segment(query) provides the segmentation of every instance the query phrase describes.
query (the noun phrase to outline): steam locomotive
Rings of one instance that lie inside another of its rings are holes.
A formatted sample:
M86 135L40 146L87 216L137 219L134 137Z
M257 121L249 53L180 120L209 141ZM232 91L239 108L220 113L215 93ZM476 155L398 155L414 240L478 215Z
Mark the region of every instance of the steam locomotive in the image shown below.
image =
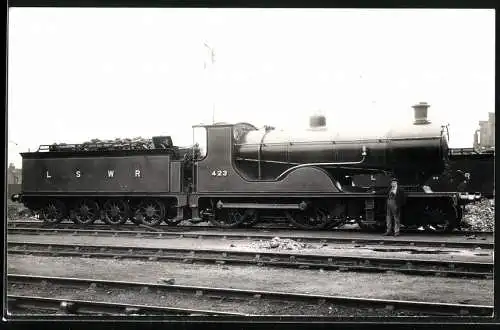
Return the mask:
M47 223L56 223L67 217L80 225L88 225L99 219L110 225L119 226L128 220L152 226L165 222L170 225L177 225L181 220L208 221L218 227L231 228L241 226L251 226L260 221L286 219L295 226L305 229L321 229L339 226L349 221L356 221L362 229L380 229L385 227L386 188L382 187L357 187L352 180L352 175L381 174L396 176L407 193L407 202L403 210L402 223L405 227L422 226L440 231L450 231L459 225L465 200L456 192L432 192L424 188L425 181L443 172L449 155L447 142L446 127L433 125L417 114L413 125L371 135L355 136L347 132L342 134L327 129L324 117L312 117L309 130L288 132L268 127L258 129L249 123L201 125L194 125L192 130L204 132L205 149L195 145L186 149L174 146L170 137L154 137L149 148L139 148L121 143L53 146L43 145L35 152L22 153L22 193L11 196L13 200L22 202ZM428 104L414 105L415 113L426 113Z

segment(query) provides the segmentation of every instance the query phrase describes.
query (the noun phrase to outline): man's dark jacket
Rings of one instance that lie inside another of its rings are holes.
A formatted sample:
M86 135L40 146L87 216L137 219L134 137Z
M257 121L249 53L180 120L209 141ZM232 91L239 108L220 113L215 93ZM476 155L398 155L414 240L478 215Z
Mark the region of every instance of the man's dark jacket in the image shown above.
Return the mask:
M395 201L398 208L400 208L405 205L407 196L403 189L398 185L397 189L396 187ZM389 189L387 193L387 197L388 199L391 192L392 188L393 187L389 187Z

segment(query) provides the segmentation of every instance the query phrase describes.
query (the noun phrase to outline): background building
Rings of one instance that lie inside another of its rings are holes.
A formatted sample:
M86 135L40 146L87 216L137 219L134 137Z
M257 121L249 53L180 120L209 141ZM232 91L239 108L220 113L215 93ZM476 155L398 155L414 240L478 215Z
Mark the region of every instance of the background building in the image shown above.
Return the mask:
M10 163L8 168L7 175L7 183L10 184L21 184L22 180L21 169L16 169L13 163Z
M21 169L15 168L14 164L10 163L8 168L7 171L7 190L8 196L9 196L16 193L20 193L21 189L22 175Z

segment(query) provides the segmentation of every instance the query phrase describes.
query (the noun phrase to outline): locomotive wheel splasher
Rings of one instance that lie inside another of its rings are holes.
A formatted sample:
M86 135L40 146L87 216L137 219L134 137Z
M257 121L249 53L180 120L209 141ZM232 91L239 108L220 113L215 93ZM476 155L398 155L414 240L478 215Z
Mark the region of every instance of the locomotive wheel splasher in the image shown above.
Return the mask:
M216 226L221 228L250 227L257 223L259 220L259 214L257 210L248 208L223 208L224 203L220 200L216 202L213 200L211 200L211 207L210 211L206 213L206 217L208 218L209 222Z
M242 228L250 228L259 222L260 219L259 214L257 210L249 209L247 210L246 210L244 215L245 219L243 223L241 225Z
M244 223L245 219L245 214L244 210L238 209L217 209L214 213L210 218L210 222L214 225L221 228L233 228L238 226Z
M303 211L286 211L286 216L289 221L294 225L302 229L321 229L325 228L329 221L328 217L327 212L317 207L310 207Z

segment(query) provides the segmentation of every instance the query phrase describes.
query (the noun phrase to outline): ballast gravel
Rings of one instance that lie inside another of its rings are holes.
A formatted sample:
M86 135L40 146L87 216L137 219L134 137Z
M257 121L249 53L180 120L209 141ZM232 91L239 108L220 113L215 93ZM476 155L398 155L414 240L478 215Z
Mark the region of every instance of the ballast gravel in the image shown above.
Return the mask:
M187 308L199 310L209 310L221 312L229 312L253 315L293 315L298 316L302 315L313 316L392 316L424 316L429 314L416 312L395 310L391 308L369 308L343 307L328 303L316 303L292 302L253 298L245 299L203 295L197 296L192 294L163 292L155 289L119 289L96 286L79 289L64 287L48 284L37 286L22 284L10 284L8 293L19 295L32 295L62 299L72 299L98 301L113 303L125 303L145 305L165 306L179 308Z
M175 262L166 262L100 259L69 257L47 257L16 255L7 255L8 274L71 277L156 283L161 283L164 278L173 279L176 285L183 285L232 288L265 291L276 291L370 298L421 301L493 305L493 279L469 279L411 276L394 273L377 274L297 269L282 269L252 266L237 266L190 264Z
M465 230L476 231L494 231L495 223L495 203L494 199L484 199L479 201L465 206L464 214L462 222L462 225Z
M159 238L113 237L70 235L8 235L8 242L19 243L44 243L86 245L103 245L108 246L152 248L159 249L163 248L194 249L206 249L233 252L237 251L261 253L269 252L278 253L309 254L324 256L345 256L391 258L403 258L409 260L430 259L435 260L481 262L492 262L494 250L475 248L471 249L415 247L399 246L370 245L357 243L351 244L301 243L280 238L257 240L207 238L167 237ZM286 248L271 248L275 244ZM286 249L291 246L292 250Z

